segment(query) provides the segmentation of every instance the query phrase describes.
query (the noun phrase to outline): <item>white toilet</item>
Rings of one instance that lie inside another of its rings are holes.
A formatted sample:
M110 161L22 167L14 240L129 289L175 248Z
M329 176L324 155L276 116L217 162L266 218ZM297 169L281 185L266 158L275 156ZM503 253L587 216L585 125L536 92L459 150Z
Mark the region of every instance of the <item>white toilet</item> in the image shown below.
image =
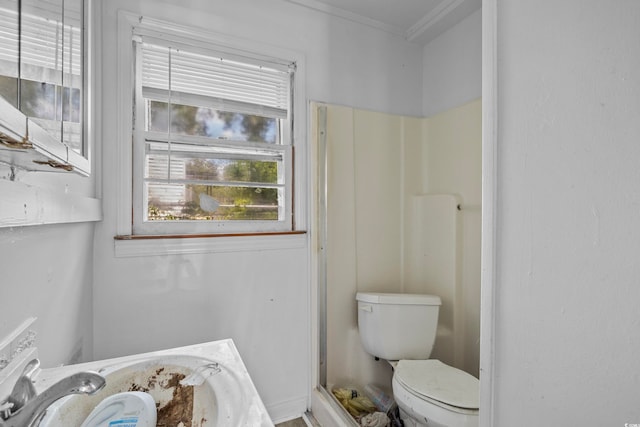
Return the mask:
M478 427L479 392L479 381L474 376L434 359L429 359L436 335L439 308L442 302L438 296L417 294L367 293L359 292L356 296L358 303L358 324L361 341L366 352L376 357L389 361L394 367L392 386L394 396L406 427Z

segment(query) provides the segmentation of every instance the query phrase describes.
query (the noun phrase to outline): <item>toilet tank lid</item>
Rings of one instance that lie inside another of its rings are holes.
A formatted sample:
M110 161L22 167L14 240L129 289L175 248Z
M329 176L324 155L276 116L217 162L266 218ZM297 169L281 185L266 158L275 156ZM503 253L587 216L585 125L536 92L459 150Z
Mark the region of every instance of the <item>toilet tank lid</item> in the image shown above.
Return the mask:
M441 305L441 301L440 297L432 295L424 294L391 293L381 293L359 292L355 295L357 301L375 304L395 304L418 305Z

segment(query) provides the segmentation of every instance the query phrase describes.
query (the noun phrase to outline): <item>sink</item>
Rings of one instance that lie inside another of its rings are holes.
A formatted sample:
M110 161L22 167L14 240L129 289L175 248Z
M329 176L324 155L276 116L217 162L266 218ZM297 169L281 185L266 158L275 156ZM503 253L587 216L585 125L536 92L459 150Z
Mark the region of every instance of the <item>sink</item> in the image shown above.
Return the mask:
M232 340L222 340L209 343L68 366L42 370L35 378L36 390L45 389L61 378L80 370L93 370L106 378L106 387L94 395L71 395L59 400L49 407L39 427L80 427L82 423L102 400L114 394L129 391L142 391L148 393L154 398L158 412L157 427L260 426L269 427L273 425Z

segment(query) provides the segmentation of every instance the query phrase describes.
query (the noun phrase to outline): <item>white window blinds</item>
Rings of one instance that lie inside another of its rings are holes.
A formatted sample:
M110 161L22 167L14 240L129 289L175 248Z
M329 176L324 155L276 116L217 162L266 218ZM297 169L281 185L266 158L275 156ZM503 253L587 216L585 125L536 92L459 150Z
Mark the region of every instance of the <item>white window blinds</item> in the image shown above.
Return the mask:
M137 57L142 58L142 75L140 76L145 97L166 101L167 91L174 100L179 100L182 93L185 97L196 96L206 98L209 105L217 102L217 106L235 111L250 113L258 113L268 117L287 118L291 96L290 91L291 67L275 64L242 62L228 56L211 52L199 53L197 48L155 43L147 38L139 37L138 41L141 54Z
M82 53L81 32L79 21L79 11L74 19L65 16L68 22L63 23L63 17L33 8L22 13L20 29L22 35L18 35L18 15L17 10L13 10L0 6L0 61L17 64L19 60L22 66L22 78L56 84L61 84L59 71L64 71L67 75L80 76L82 63L81 58ZM2 74L12 77L17 77L17 67L7 67Z

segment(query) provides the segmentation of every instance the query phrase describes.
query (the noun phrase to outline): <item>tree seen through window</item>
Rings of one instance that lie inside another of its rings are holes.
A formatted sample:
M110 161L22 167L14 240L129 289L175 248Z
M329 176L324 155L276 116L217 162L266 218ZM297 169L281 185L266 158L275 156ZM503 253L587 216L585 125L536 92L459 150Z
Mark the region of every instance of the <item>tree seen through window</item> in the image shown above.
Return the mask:
M246 159L215 158L211 153L205 157L190 156L179 160L184 163L184 180L190 182L185 184L167 184L184 187L184 200L165 200L161 197L154 197L160 190L150 192L149 203L149 220L278 220L278 189L262 187L255 183L276 184L278 179L278 163L274 161ZM196 136L201 136L232 141L246 141L273 144L278 143L279 132L277 119L255 115L215 110L210 108L176 104L155 101L150 101L148 105L149 111L148 127L150 131ZM219 206L215 211L208 211L202 208L200 200L201 193L215 200ZM163 162L168 170L168 159ZM163 190L167 185L156 187ZM225 183L217 186L216 182ZM174 159L172 157L172 172Z

